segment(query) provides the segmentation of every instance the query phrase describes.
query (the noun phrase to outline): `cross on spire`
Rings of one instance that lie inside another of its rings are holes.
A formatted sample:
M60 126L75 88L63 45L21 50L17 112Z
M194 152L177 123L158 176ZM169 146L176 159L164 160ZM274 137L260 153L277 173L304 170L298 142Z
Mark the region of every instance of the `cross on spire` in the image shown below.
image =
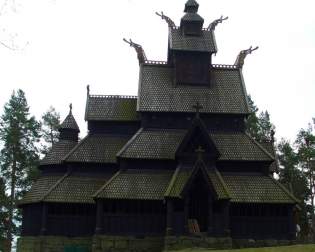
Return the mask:
M196 111L196 118L199 118L200 116L200 110L203 109L203 106L199 104L201 103L197 102L195 106L194 104L193 107Z
M195 151L199 160L201 160L203 155L205 152L205 150L199 145L197 149Z

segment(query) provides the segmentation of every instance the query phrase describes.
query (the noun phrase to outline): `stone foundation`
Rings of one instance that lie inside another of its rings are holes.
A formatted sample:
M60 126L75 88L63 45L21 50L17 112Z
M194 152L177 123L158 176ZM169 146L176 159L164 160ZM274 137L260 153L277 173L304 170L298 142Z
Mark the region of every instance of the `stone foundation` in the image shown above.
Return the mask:
M296 241L294 240L277 240L269 239L263 240L245 239L233 239L233 248L246 248L263 247L282 246L292 245L296 244Z
M296 241L284 240L272 240L236 239L232 239L229 237L218 237L196 236L177 236L155 237L149 236L145 237L125 236L114 236L98 235L93 237L78 237L70 238L58 236L41 236L35 237L27 236L19 238L17 244L17 252L64 252L68 250L72 251L75 247L77 251L88 252L155 252L179 250L183 249L196 247L212 249L225 249L236 248L264 247L279 246L283 246L296 244Z
M196 236L167 236L164 240L164 249L165 251L174 250L179 250L187 248L191 248L196 247L212 249L228 249L232 248L232 239L229 237L218 237Z
M92 248L92 252L146 252L150 251L151 252L158 252L162 251L163 247L163 237L146 237L140 238L132 236L113 236L97 235L99 236L94 236L93 241Z
M78 237L70 238L59 236L39 236L35 237L25 236L19 238L17 242L17 252L64 252L68 247L70 251L70 249L75 247L76 248L83 252L91 252L92 238L82 237Z

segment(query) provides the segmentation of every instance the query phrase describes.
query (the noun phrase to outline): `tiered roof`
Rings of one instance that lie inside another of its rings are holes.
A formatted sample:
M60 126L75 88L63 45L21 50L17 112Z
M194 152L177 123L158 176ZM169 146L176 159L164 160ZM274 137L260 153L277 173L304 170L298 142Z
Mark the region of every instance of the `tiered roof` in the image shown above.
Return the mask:
M236 171L232 173L222 173L213 165L209 165L200 158L192 163L178 162L176 169L154 168L149 167L133 169L120 169L118 160L124 160L127 165L129 159L146 160L170 160L177 161L176 152L190 129L164 129L140 128L135 135L102 134L91 132L82 140L78 144L75 138L79 128L70 110L69 114L61 125L60 132L62 137L52 148L51 152L41 161L41 165L57 165L63 163L75 163L80 168L94 164L111 165L116 163L117 168L116 172L90 173L85 175L72 171L62 174L45 174L39 178L20 204L26 204L38 202L79 203L93 204L98 199L163 200L167 198L181 198L189 184L197 172L202 172L206 182L214 190L216 199L223 199L238 203L297 203L297 199L275 180L267 175L255 173L241 174ZM222 114L236 114L246 116L249 112L246 92L240 66L209 65L210 86L174 85L174 66L167 62L160 63L147 61L140 64L139 97L90 95L88 90L85 119L90 122L113 122L120 123L140 121L141 113L150 112L164 112L171 113L175 112L194 113L194 104L201 103L203 116ZM261 144L257 142L244 132L209 132L204 127L204 131L209 135L205 141L211 141L212 146L218 153L213 159L220 161L253 161L274 164L275 154L269 145ZM189 0L185 7L185 15L182 20L181 27L169 26L169 51L186 51L190 53L199 52L211 54L217 52L213 29L202 29L203 19L197 14L198 4L193 0ZM196 29L201 29L199 36L189 36L182 30L186 22L197 22Z

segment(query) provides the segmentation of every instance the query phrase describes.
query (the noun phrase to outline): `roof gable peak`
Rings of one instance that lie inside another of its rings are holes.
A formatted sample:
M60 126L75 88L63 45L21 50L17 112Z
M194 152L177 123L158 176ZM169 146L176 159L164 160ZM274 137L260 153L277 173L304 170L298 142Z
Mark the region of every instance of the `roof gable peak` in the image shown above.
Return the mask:
M177 147L176 155L179 159L184 158L188 158L190 159L197 156L212 160L216 160L219 158L220 154L211 137L207 131L206 127L202 121L202 119L197 116L193 121L191 126L184 137L178 148Z

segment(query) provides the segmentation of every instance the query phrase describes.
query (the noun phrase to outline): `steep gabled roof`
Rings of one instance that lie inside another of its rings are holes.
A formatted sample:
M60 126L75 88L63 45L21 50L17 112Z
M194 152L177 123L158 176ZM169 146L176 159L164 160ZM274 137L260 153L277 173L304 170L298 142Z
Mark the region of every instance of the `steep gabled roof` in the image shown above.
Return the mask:
M139 119L136 111L137 97L133 96L110 96L92 95L88 95L87 100L85 114L85 120L88 121L138 121Z
M249 110L246 91L244 85L241 70L234 68L222 68L216 67L209 70L210 78L210 87L203 86L173 85L173 70L170 66L152 65L143 64L140 68L139 95L137 107L137 111L148 112L195 112L192 106L199 102L203 107L202 113L248 114Z
M194 119L191 126L188 130L182 141L178 147L176 151L176 156L185 155L196 155L196 154L195 150L199 147L203 148L204 152L205 151L204 155L213 159L217 159L218 158L220 154L218 150L210 136L207 131L206 127L200 118L199 113L195 119L194 117Z
M169 30L169 49L174 50L181 50L190 51L203 52L216 53L217 49L214 34L212 31L203 30L200 37L194 36L185 36L181 31L179 28L173 28Z
M182 165L178 166L174 174L166 192L164 197L178 198L182 198L186 186L187 188L189 181L193 180L194 175L196 175L199 170L203 170L202 171L206 177L205 178L216 194L217 199L229 199L230 197L229 193L225 184L220 174L216 168L211 169L207 169L206 165L202 161L198 160L193 167L189 166Z
M65 175L66 174L50 174L48 175L42 176L38 178L36 182L33 184L31 189L30 189L19 203L19 205L22 205L32 203L40 202L43 198L55 184L56 184L61 180L62 180Z
M231 196L231 202L240 203L288 203L290 204L299 203L299 200L294 197L287 189L272 177L260 174L250 174L228 173L222 173L223 180L226 184Z
M95 174L94 176L90 174L89 175L70 173L51 190L43 197L42 201L46 202L63 203L83 203L94 204L93 196L95 192L101 188L113 175L112 173L104 174Z
M129 170L121 170L100 189L94 196L95 198L118 199L123 199L156 200L163 200L164 194L171 179L173 171L169 170L135 169Z
M40 162L40 165L46 165L61 164L64 159L64 157L79 143L69 140L59 140L59 141L55 143L52 147L52 148L47 154Z
M122 158L143 159L163 159L174 160L176 152L185 135L188 130L162 129L140 129L133 139L129 141L127 145L118 153L118 156ZM238 132L232 132L228 133L210 133L210 136L214 143L220 154L219 160L251 161L273 161L274 157L264 149L255 141L251 137L246 134Z
M72 114L71 108L69 113L65 119L61 124L59 128L59 131L64 129L68 129L73 130L79 132L80 132L79 127L73 115Z
M116 155L119 150L125 145L130 138L130 136L126 135L118 135L96 134L88 134L76 147L72 149L64 159L67 162L74 162L97 163L116 163Z

